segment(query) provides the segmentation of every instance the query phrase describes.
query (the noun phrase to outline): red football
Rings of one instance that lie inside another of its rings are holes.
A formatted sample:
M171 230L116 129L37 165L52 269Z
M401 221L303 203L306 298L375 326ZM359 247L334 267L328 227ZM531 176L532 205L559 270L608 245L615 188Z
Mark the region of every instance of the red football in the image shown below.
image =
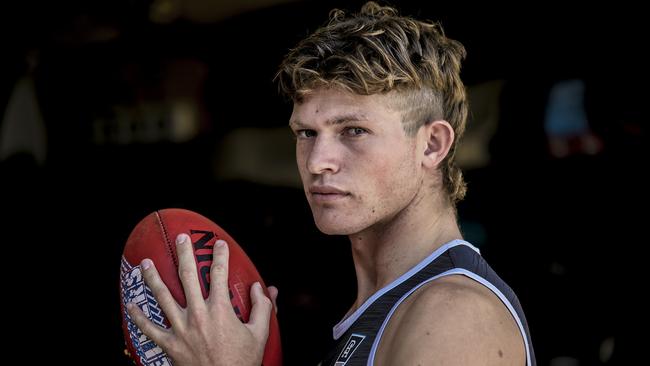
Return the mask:
M231 236L215 223L203 216L191 211L180 209L165 209L152 213L143 219L132 231L124 249L121 264L120 286L122 323L128 353L138 366L172 365L171 360L161 348L139 330L126 311L125 305L129 302L137 304L152 322L164 327L169 327L169 323L149 288L144 282L140 268L141 261L146 258L150 258L176 301L182 306L187 306L178 272L178 260L175 247L175 239L178 234L185 233L189 235L193 245L199 278L204 298L208 297L210 281L209 277L213 245L219 238L228 242L229 254L229 272L228 281L232 305L239 319L248 322L251 308L250 289L254 282L260 282L267 296L268 290L254 265L242 249ZM263 361L263 366L281 366L282 358L279 328L275 312L271 313L269 337L266 346Z

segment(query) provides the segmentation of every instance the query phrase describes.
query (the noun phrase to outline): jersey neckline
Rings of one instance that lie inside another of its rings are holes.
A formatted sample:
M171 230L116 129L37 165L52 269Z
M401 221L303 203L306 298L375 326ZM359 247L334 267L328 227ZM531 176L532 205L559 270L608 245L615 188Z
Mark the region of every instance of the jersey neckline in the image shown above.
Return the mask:
M420 262L396 279L375 293L369 298L356 310L333 327L333 338L336 340L340 338L365 311L370 306L379 298L386 293L402 283L433 261L445 252L451 248L460 245L464 245L469 247L475 251L480 255L480 250L465 240L460 239L456 239L442 245Z

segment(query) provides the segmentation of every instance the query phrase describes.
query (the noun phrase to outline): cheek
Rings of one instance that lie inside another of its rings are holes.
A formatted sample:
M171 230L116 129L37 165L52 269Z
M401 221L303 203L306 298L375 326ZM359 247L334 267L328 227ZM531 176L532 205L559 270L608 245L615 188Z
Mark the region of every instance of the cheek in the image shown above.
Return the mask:
M373 177L372 181L367 182L367 187L371 189L368 196L374 198L377 209L388 208L397 205L401 205L401 202L412 197L415 189L420 178L416 169L414 159L410 152L405 152L400 155L393 155L385 156L372 163L373 171L368 173L368 177Z
M306 161L308 154L307 150L304 145L300 144L296 144L295 154L297 167L301 176L302 177L306 168Z

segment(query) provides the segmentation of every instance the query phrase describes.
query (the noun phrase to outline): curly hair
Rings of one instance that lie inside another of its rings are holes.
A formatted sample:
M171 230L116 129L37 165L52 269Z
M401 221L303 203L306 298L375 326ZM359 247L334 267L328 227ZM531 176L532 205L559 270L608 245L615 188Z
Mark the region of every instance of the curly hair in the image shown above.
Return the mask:
M404 131L410 136L414 136L421 126L432 121L443 119L449 122L455 133L455 138L448 154L441 166L444 186L450 202L454 205L465 197L466 187L462 174L454 159L457 145L465 129L468 106L465 88L460 77L461 62L466 54L463 44L446 37L440 24L399 15L396 9L370 1L363 6L358 14L348 14L338 9L331 10L329 22L302 41L286 55L275 78L281 93L297 103L302 103L306 95L317 88L337 88L360 95L384 94L395 92L394 107L401 111Z

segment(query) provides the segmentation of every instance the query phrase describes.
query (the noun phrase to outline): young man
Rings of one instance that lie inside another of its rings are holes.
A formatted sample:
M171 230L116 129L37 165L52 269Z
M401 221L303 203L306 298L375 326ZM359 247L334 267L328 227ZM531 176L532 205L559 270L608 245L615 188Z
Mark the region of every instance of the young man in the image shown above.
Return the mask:
M459 42L446 38L440 26L400 16L394 9L369 2L354 16L334 11L328 24L297 45L284 59L277 77L281 91L293 99L294 107L289 124L295 135L297 164L316 225L326 234L349 235L358 283L358 297L342 321L333 328L338 343L321 365L536 365L525 316L514 293L488 266L473 246L463 240L457 223L455 203L464 197L465 184L453 157L468 114L465 90L458 73L465 50ZM178 244L180 274L189 301L186 310L177 306L150 262L143 263L146 279L173 326L167 330L156 327L137 309L128 309L138 326L170 355L177 365L259 365L267 335L271 303L256 285L252 288L253 311L249 324L241 324L234 315L227 292L227 245L215 246L211 276L215 290L205 302L198 287L194 260L185 236L180 235Z

